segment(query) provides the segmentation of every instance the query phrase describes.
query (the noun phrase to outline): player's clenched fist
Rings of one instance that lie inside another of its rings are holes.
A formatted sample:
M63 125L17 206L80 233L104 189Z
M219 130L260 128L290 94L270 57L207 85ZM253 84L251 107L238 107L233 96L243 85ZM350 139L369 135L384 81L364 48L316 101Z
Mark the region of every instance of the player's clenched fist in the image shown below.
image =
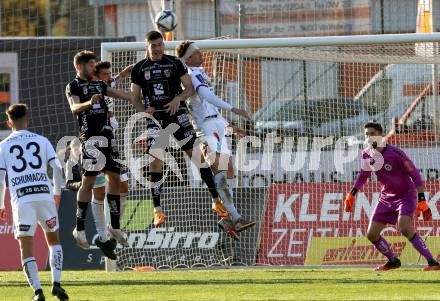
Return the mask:
M423 219L424 221L428 221L432 219L432 214L431 210L428 205L426 201L425 195L422 191L422 193L418 193L418 203L416 213L416 217L419 217L422 212L423 215Z
M352 212L353 210L356 198L356 194L358 190L355 188L353 188L347 195L345 199L345 212Z

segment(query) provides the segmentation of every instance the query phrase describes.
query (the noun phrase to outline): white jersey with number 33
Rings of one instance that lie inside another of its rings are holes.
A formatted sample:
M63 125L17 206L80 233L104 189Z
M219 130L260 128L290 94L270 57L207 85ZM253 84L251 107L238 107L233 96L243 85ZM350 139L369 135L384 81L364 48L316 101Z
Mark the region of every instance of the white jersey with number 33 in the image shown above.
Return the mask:
M8 176L9 191L11 196L12 206L32 201L47 200L53 200L53 192L52 185L47 174L47 166L50 161L56 159L56 154L53 147L47 138L36 134L26 130L20 130L12 133L0 143L0 169L5 170Z

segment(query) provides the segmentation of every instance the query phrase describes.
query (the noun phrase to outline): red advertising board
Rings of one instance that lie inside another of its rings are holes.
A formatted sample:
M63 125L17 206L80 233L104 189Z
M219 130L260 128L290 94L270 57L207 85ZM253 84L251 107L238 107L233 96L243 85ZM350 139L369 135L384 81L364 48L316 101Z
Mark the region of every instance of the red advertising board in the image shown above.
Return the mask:
M12 214L9 192L7 190L5 202L5 205L7 216L5 221L0 221L0 246L1 250L0 263L0 270L19 270L22 268L18 241L14 237ZM37 227L34 239L34 248L33 253L40 270L45 270L47 264L48 254L48 250L44 236L44 234L40 227Z
M313 237L349 237L364 236L368 227L368 223L375 205L379 199L380 185L376 182L368 182L358 194L356 203L353 213L344 213L344 196L350 190L352 183L310 183L274 184L269 188L267 203L261 232L259 250L257 257L257 264L290 265L304 265L308 248ZM429 222L417 221L417 228L422 235L439 236L440 228L440 218L438 202L440 198L440 186L438 182L427 182L427 199L433 214L433 220ZM385 228L385 235L398 235L394 227Z

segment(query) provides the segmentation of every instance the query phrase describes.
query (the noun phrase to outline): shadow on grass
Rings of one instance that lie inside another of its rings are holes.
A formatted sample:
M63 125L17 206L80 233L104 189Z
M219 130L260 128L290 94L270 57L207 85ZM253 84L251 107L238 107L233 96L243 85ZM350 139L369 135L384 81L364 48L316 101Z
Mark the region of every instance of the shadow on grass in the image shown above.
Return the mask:
M339 279L317 278L300 279L288 278L282 279L227 279L217 280L213 279L205 280L194 280L190 279L186 280L153 280L149 279L141 280L138 279L134 280L127 279L127 280L80 280L64 280L62 285L69 286L116 286L120 285L127 286L150 285L157 286L157 285L172 286L187 286L232 285L269 285L292 284L306 284L315 285L323 284L327 285L332 284L336 285L351 284L376 284L374 285L383 284L387 285L404 284L411 285L413 286L419 284L429 284L440 285L440 280L395 279L397 280L387 279ZM22 281L12 281L2 283L2 287L13 287L22 286L26 283Z

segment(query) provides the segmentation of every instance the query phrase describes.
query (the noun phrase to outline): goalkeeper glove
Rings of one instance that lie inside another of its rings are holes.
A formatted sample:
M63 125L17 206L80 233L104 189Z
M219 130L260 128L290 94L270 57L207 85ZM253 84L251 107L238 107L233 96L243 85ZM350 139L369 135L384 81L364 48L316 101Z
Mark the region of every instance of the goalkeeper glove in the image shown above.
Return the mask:
M351 188L353 189L347 195L345 199L345 212L352 212L355 203L356 197L356 195L358 191L359 190L355 188Z
M423 193L418 193L418 203L416 213L416 217L419 217L421 212L423 215L423 219L424 221L428 221L432 219L432 214L431 210L428 205L425 198L425 194L422 192Z

